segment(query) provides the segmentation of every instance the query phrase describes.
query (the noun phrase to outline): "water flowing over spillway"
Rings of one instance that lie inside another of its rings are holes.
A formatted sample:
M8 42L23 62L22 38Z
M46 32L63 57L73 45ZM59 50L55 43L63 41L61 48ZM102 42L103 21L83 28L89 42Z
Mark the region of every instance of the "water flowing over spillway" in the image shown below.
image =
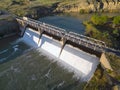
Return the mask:
M91 56L91 55L80 50L76 48L69 46L71 45L66 45L62 52L61 57L60 55L60 59L64 61L65 62L70 65L77 70L78 70L79 74L80 74L82 79L85 81L89 80L94 72L97 66L98 62L98 58L94 56Z
M58 58L58 60L63 62L67 64L71 67L72 67L76 74L77 73L78 73L83 81L88 81L92 76L97 67L97 66L99 63L99 58L93 55L87 53L83 51L78 49L78 48L73 47L70 45L65 45L65 47L64 47L62 52L60 56L60 53L62 45L59 41L53 39L53 38L43 34L40 40L40 42L38 42L39 40L39 33L36 31L31 30L33 29L28 28L27 29L22 39L23 39L24 42L33 47L40 47L38 48L46 52L46 54L52 56L56 58Z

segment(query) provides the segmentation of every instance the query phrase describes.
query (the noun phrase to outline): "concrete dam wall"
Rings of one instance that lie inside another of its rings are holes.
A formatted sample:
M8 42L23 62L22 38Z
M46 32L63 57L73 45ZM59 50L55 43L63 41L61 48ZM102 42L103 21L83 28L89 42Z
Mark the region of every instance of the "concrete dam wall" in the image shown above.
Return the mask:
M61 53L61 51L62 45L60 41L56 40L51 37L44 34L42 34L42 36L39 42L39 32L33 30L29 28L27 28L24 34L23 38L22 38L25 43L33 47L34 47L38 48L37 47L42 50L46 52L46 54L47 54L56 58L58 58L57 60L61 61L74 69L77 74L78 72L80 76L83 81L89 81L96 69L98 64L99 64L99 58L94 55L87 53L79 49L68 44L66 44L62 51Z

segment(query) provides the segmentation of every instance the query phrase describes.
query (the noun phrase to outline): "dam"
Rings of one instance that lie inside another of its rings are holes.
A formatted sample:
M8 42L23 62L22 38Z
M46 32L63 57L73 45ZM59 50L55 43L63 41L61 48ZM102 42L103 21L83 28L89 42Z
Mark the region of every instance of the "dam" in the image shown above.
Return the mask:
M16 18L17 22L18 20L20 31L21 29L20 35L25 43L33 47L38 48L43 51L48 55L52 57L57 58L58 62L66 63L71 68L75 71L75 73L79 74L82 80L85 81L89 81L96 69L98 64L99 64L99 59L101 55L102 52L104 52L104 47L106 47L105 43L101 41L90 38L83 35L80 35L73 32L66 32L65 30L51 25L38 21L29 18L23 17L25 18Z

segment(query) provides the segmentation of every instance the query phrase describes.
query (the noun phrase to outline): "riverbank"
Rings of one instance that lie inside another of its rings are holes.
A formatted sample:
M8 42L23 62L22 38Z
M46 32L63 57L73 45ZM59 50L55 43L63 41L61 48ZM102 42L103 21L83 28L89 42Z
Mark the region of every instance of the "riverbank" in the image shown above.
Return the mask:
M84 25L86 26L86 34L87 36L95 38L101 40L105 42L107 46L118 49L120 49L119 47L120 41L120 31L119 33L120 29L120 16L118 16L120 15L111 17L104 15L96 15L98 14L94 15L89 19L90 20L84 21ZM105 90L107 89L111 89L109 90L113 89L113 90L117 87L118 88L120 88L119 83L120 85L120 77L119 68L120 66L118 65L119 63L120 57L115 54L116 53L110 53L109 51L105 53L105 54L107 58L110 63L110 64L113 69L113 71L109 70L103 68L102 65L99 65L93 77L90 81L86 86L86 90L89 90L89 88L94 89L92 90L99 89Z
M112 71L104 68L103 67L101 64L99 64L95 72L93 77L92 78L89 82L90 83L87 83L85 87L84 86L85 90L89 90L90 89L94 90L98 89L96 90L102 90L100 89L105 90L119 90L120 88L120 74L119 69L120 71L119 67L120 69L119 61L120 63L120 57L115 55L116 54L110 53L105 53L105 55L109 62L113 70Z
M59 1L55 0L40 0L42 1L37 0L25 1L27 0L19 1L20 0L16 1L11 1L7 0L5 1L0 1L0 7L1 9L9 11L11 13L15 14L19 16L26 16L37 19L43 16L49 15L57 13L63 13L70 12L68 13L77 12L82 14L84 13L101 12L120 12L120 6L119 8L120 2L118 1L114 2L110 1L107 2L103 1L105 2L99 1L101 2L97 1L91 1L85 0L81 1L77 0L74 1L70 0L63 0Z
M120 18L119 14L118 16L111 17L103 15L96 15L98 14L94 15L87 21L85 21L83 22L86 27L86 35L93 38L104 41L108 47L114 48L116 49L120 49L119 44L120 46Z

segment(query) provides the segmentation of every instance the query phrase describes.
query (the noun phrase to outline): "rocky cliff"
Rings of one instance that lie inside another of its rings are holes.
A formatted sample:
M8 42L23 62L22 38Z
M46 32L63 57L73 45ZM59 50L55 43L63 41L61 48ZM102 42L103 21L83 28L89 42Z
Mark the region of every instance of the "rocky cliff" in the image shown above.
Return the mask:
M82 0L84 1L77 1L73 3L74 2L70 3L66 2L65 4L65 2L61 3L59 3L56 9L56 11L65 12L79 12L84 13L95 12L99 11L110 12L120 12L120 1L116 1L112 0L113 1L109 1L105 0L107 1L95 0L90 0L92 1L86 0L87 1Z

